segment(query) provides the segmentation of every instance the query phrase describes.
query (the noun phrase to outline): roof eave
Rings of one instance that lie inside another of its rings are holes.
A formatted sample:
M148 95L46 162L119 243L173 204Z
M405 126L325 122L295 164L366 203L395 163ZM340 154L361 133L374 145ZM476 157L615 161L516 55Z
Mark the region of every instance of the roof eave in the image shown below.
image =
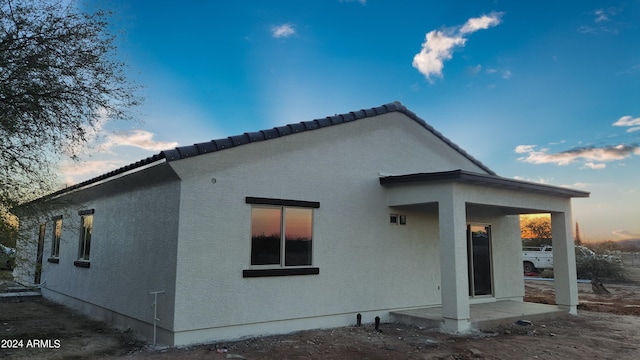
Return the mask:
M555 196L574 198L585 198L591 196L588 192L562 187L529 182L501 177L494 175L490 175L461 170L429 173L418 173L402 175L379 177L380 184L384 186L390 186L402 184L421 183L454 182L470 183L492 187L497 187L529 192L540 193Z

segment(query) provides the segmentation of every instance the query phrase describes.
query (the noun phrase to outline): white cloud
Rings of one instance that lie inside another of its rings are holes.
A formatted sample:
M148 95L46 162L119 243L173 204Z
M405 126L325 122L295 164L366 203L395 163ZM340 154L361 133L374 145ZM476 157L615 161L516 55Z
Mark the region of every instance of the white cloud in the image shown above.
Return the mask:
M629 145L623 144L619 144L621 145L597 147L592 146L588 147L580 147L556 153L550 153L548 149L543 148L538 150L535 145L520 145L515 148L514 152L527 155L517 159L520 161L535 164L544 164L549 163L564 166L568 165L580 160L584 160L584 166L593 169L601 169L605 167L605 162L616 161L622 160L633 155L640 155L640 145L634 144Z
M599 34L600 33L611 33L616 34L618 33L618 29L609 25L605 25L610 23L612 17L618 13L618 9L614 8L609 8L605 9L597 9L590 13L588 13L594 16L593 23L598 24L595 26L587 25L583 25L578 27L577 31L581 33Z
M620 118L617 121L611 125L616 126L621 126L628 127L630 128L625 131L628 132L628 133L638 131L640 130L640 117L633 118L632 116L624 116Z
M629 68L617 73L617 75L633 74L639 72L640 72L640 64L635 64Z
M577 182L573 184L569 187L578 188L586 188L590 185L588 183L578 182Z
M534 151L536 145L518 145L517 147L516 145L515 152L518 153L528 153Z
M366 0L340 0L338 1L342 3L347 2L357 2L364 6L365 4L366 6Z
M603 26L594 27L590 26L581 26L576 30L580 33L587 34L593 34L608 33L617 34L618 30L617 29Z
M512 76L512 72L510 70L504 69L488 68L486 71L487 74L495 74L499 73L502 78L504 79L508 79Z
M634 233L630 231L626 230L616 230L612 231L612 234L618 236L622 239L629 239L636 238L640 238L640 233Z
M87 157L90 153L93 156L102 157L98 160L76 161L67 161L60 165L60 172L66 185L71 185L100 175L127 165L135 161L137 159L131 159L131 149L125 152L122 151L118 152L115 148L121 146L126 146L135 147L147 151L157 152L178 146L178 142L171 142L155 141L153 133L143 130L134 130L130 131L119 131L105 134L101 134L95 139L96 143L89 146L83 149Z
M415 55L412 64L416 69L426 77L429 82L432 82L432 76L442 77L442 70L444 66L443 61L448 60L452 58L452 50L455 46L464 45L466 40L461 37L453 37L447 35L443 32L435 30L427 33L425 42L423 43L421 52Z
M470 67L468 69L471 75L474 76L478 75L481 71L482 69L482 65L478 64L478 65Z
M481 30L487 29L491 27L496 26L501 23L501 19L502 13L496 13L494 12L488 15L483 15L478 18L472 18L468 20L460 30L462 34L472 33Z
M288 23L280 25L276 26L273 26L271 29L272 36L276 38L286 38L291 36L295 34L295 29L293 25Z
M583 165L585 165L585 167L596 170L598 169L602 169L606 168L606 164L602 163L587 162Z
M153 140L153 133L143 130L134 130L130 131L120 131L107 135L105 142L98 147L101 152L109 152L112 147L119 146L130 146L139 148L150 151L161 151L176 147L179 143L175 142L165 142Z
M617 11L613 8L610 8L606 9L598 9L593 12L593 15L595 15L594 23L595 22L597 23L609 21L611 16L615 15Z
M77 183L79 178L85 178L94 177L100 175L127 165L128 163L122 160L96 160L92 161L70 162L62 164L60 169L63 176L63 180L66 185L71 185Z
M442 72L444 65L444 61L451 59L453 50L457 47L463 47L467 40L465 36L474 32L498 25L501 21L502 13L491 12L493 13L476 18L469 19L464 25L440 30L433 30L427 33L421 51L414 56L412 64L418 71L424 75L429 82L433 82L432 77L442 77Z
M514 179L522 181L544 184L548 184L552 181L549 179L541 178L533 179L525 177L519 176L514 176Z

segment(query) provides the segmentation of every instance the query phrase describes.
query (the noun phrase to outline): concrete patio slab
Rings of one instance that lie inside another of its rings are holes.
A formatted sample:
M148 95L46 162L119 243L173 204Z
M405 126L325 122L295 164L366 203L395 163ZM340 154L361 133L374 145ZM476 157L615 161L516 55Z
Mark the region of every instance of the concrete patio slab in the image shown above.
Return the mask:
M512 301L499 301L493 302L470 305L471 324L472 328L479 329L489 328L499 325L513 323L519 320L534 320L552 317L559 314L565 314L568 312L554 305ZM394 311L390 313L391 320L404 324L420 326L430 328L439 328L443 322L442 307L430 307L428 308L421 308L398 311Z

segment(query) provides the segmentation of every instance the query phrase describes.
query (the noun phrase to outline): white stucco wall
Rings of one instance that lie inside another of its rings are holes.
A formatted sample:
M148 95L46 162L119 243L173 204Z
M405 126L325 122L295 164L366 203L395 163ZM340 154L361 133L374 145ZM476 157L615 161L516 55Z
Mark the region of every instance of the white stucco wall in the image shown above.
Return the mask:
M153 312L151 291L166 291L158 297L159 332L168 342L172 339L163 329L171 330L173 326L173 302L175 295L175 277L180 187L176 175L165 164L155 169L149 169L144 173L136 173L76 192L59 200L63 202L71 202L69 206L48 209L41 283L43 296L77 309L93 317L121 327L130 327L148 338L152 337ZM93 228L90 255L90 268L74 267L74 261L78 259L80 218L78 209L94 209ZM60 246L59 263L51 263L46 260L50 257L54 222L48 216L63 215L63 229ZM25 228L37 240L37 231ZM27 271L32 267L32 263L27 265ZM35 252L30 255L35 259Z
M213 337L224 338L295 330L300 327L337 326L355 322L355 313L371 313L370 323L374 313L385 314L387 310L437 304L441 301L440 288L437 215L406 209L393 209L386 206L385 190L379 183L379 174L400 174L461 169L478 172L482 170L403 114L392 113L253 144L169 163L182 179L178 255L177 259L175 327L177 343L199 342ZM244 203L247 196L314 201L320 202L320 208L314 210L313 266L319 267L320 275L259 278L242 278L242 271L250 268L250 251L251 205ZM389 226L389 213L407 214L407 226ZM264 325L275 320L282 320L271 325Z

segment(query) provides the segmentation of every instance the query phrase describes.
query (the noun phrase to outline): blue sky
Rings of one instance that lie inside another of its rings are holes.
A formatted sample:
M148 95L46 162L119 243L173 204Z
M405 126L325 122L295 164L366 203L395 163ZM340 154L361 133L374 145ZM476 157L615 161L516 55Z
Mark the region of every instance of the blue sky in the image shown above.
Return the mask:
M398 100L501 176L591 191L591 198L574 200L573 220L579 221L583 240L640 238L640 21L640 1L388 1L378 0L242 1L182 1L84 0L87 8L101 6L115 11L113 27L125 33L119 39L120 58L128 64L130 77L141 85L145 103L138 111L136 122L112 122L100 127L93 148L81 163L66 163L63 167L64 181L77 182L109 171L169 148L375 106Z

